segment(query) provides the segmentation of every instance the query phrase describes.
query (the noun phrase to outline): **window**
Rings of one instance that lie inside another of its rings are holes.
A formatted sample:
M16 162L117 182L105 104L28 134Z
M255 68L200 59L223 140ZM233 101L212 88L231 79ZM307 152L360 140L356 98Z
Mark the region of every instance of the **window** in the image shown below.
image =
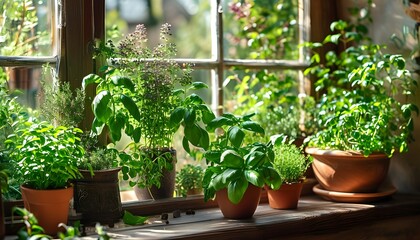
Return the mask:
M55 14L58 6L54 0L42 0L38 1L24 0L5 0L0 3L0 11L3 15L0 19L0 75L4 75L9 82L9 86L17 95L21 102L26 104L28 107L37 108L37 98L40 88L40 81L42 73L42 65L46 64L55 65L58 58L58 20ZM46 79L49 76L45 75Z

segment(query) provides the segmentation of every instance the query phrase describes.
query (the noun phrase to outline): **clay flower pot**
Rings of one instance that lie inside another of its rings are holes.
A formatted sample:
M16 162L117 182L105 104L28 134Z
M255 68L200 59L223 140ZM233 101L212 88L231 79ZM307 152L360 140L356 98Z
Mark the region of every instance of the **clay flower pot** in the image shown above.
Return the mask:
M216 192L216 200L221 211L224 217L232 219L242 219L251 218L254 214L257 207L259 203L262 189L251 184L249 184L247 189L241 201L237 204L233 204L228 198L227 189L225 188L220 190Z
M40 226L44 228L46 234L55 236L59 231L65 231L57 226L61 223L67 224L69 209L70 200L73 198L73 187L63 188L65 189L43 190L36 190L21 186L22 197L24 202L24 207L29 211L34 214L37 219Z
M300 183L295 183L289 184L283 183L279 189L277 190L270 189L269 187L265 186L266 191L267 191L269 206L274 209L295 209L297 208L299 199L302 191L303 183L304 182L298 182Z
M390 160L385 154L372 154L367 157L359 153L355 153L347 151L333 150L323 150L316 148L307 148L305 151L314 157L312 165L316 178L323 189L331 191L358 193L373 193L379 188L387 176Z

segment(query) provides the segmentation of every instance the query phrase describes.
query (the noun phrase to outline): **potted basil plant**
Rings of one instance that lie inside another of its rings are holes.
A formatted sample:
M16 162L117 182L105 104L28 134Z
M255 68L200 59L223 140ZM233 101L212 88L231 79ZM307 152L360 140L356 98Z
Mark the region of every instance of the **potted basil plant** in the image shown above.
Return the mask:
M354 26L344 21L338 21L331 24L331 30L336 32L327 36L323 43L306 43L305 46L313 50L312 65L306 70L306 74L313 74L317 78L315 85L319 95L317 119L324 127L311 137L307 139L310 147L305 150L314 157L313 168L316 176L323 190L356 193L376 193L387 175L390 158L396 153L406 152L408 148L408 142L412 140L413 122L413 112L418 113L418 108L413 104L409 102L409 97L414 94L414 89L417 84L406 67L404 56L384 53L384 47L372 43L365 35L367 29ZM331 51L321 56L315 51L326 44L344 45L344 50L339 54ZM320 59L325 59L325 63L321 63Z
M211 142L210 147L205 151L204 156L208 165L203 177L204 198L206 201L215 197L224 216L228 218L239 219L252 217L258 205L262 188L265 184L274 189L278 189L281 183L280 176L273 168L270 161L275 156L270 145L257 142L253 143L245 144L245 138L246 134L264 134L264 129L257 123L251 120L252 115L236 116L229 113L226 113L221 116L214 119L206 125L208 131L217 131Z
M198 132L199 136L208 132L200 131L201 127L195 124L202 116L197 114L195 109L203 109L211 112L198 96L194 94L188 95L186 91L207 87L204 83L192 83L191 69L188 64L179 64L173 58L176 54L176 46L170 42L170 24L165 24L161 26L160 37L160 43L154 48L147 46L147 35L145 25L138 25L133 33L128 34L116 47L111 41L99 43L97 58L104 57L109 63L101 68L101 76L94 74L90 74L83 79L83 88L90 84L97 84L95 97L92 103L93 112L95 116L92 126L92 131L96 134L101 134L103 127L107 126L111 140L115 143L120 141L123 133L131 139L125 149L129 154L121 159L123 179L129 181L130 186L135 187L138 198L151 197L155 199L172 197L175 189L175 174L176 152L172 146L173 136L186 118L185 124L194 126L191 128L185 128L185 131L191 131L186 135L193 135ZM194 136L189 139L195 143L198 138ZM201 144L208 145L203 137ZM163 184L165 179L168 184Z
M76 128L70 128L62 126L55 127L49 123L45 122L39 122L32 118L32 121L28 121L17 127L15 134L9 135L5 142L8 149L10 149L10 157L13 162L14 170L12 174L13 178L19 179L22 184L21 189L25 208L34 214L38 219L40 224L44 229L46 233L54 235L59 231L58 223L67 223L69 203L73 195L73 189L71 181L80 177L80 173L78 169L78 162L84 155L84 149L79 137L82 131Z

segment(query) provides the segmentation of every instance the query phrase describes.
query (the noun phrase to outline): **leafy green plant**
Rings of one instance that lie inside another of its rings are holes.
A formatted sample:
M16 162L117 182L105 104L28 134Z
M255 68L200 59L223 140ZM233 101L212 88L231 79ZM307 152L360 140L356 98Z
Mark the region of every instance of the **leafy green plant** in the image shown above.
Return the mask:
M146 30L143 25L137 26L136 30L125 38L116 46L111 42L99 43L97 57L103 57L107 59L109 64L101 68L103 75L90 74L83 79L83 88L90 84L97 83L96 95L92 103L92 107L95 117L92 126L92 131L96 134L100 134L105 126L108 128L111 139L114 143L120 141L123 132L132 140L127 146L130 154L121 157L122 171L124 180L130 180L130 186L137 185L142 188L154 185L159 187L163 169L173 169L173 158L171 152L173 136L181 125L192 125L192 128L185 128L186 141L206 147L205 136L202 140L198 140L202 134L206 134L196 122L200 121L202 117L201 111L213 114L197 94L189 94L188 91L208 87L204 84L199 82L192 82L190 65L186 64L180 65L172 59L176 53L176 46L169 41L170 32L170 24L164 24L161 28L160 37L161 41L155 48L150 48L146 45L147 37Z
M23 208L15 207L12 210L13 213L18 215L22 217L24 224L24 225L17 233L18 239L23 239L21 240L28 239L49 239L53 238L44 233L44 229L40 226L38 225L38 221L34 214Z
M404 152L408 150L408 141L412 139L413 124L412 113L418 113L418 108L413 104L409 102L409 96L413 95L417 83L406 68L405 59L400 55L387 54L383 52L384 46L373 44L365 37L366 29L352 25L344 21L338 21L331 24L331 30L337 32L326 37L322 43L306 43L305 46L313 50L328 44L342 45L345 49L339 54L329 50L323 57L325 64L321 60L321 56L315 50L311 60L312 64L304 73L315 75L317 79L315 83L316 89L321 95L318 105L319 110L317 117L320 125L325 127L308 140L310 145L323 148L358 151L366 155L376 152L382 152L390 156L397 152Z
M279 174L283 183L294 183L299 182L304 180L304 174L308 167L311 162L309 157L304 155L301 150L293 144L287 143L273 143L273 150L275 155L273 161L273 167Z
M264 134L264 129L257 123L251 120L252 115L236 116L229 113L226 113L221 116L214 119L206 126L208 131L212 131L216 130L216 135L212 141L208 150L204 152L204 157L208 163L208 167L205 172L203 180L204 200L212 199L217 191L227 187L228 197L231 202L237 204L242 198L249 184L261 187L265 184L274 189L278 189L281 183L279 174L272 168L270 161L274 156L272 149L270 144L264 144L257 142L250 144L244 144L246 133Z
M40 114L45 120L58 126L76 127L83 120L84 116L84 110L85 92L80 89L76 89L73 91L70 87L69 82L61 82L57 79L54 79L52 83L48 83L45 79L41 82L42 84L42 97L43 101L40 106ZM51 70L50 66L44 66L44 76L47 70Z
M4 165L0 161L0 192L3 192L7 190L8 186L7 184L8 178L7 170Z
M178 192L181 196L187 196L189 190L197 189L201 189L202 187L202 183L203 179L204 171L202 167L198 165L187 164L177 173L176 178L176 188Z
M81 176L77 166L79 161L84 155L84 150L82 145L78 136L82 131L76 128L68 128L63 126L55 127L46 122L37 122L26 122L22 128L17 129L15 134L9 136L6 143L11 150L10 157L14 162L14 168L13 177L19 179L22 183L31 188L38 189L54 189L66 187L71 179L75 179Z

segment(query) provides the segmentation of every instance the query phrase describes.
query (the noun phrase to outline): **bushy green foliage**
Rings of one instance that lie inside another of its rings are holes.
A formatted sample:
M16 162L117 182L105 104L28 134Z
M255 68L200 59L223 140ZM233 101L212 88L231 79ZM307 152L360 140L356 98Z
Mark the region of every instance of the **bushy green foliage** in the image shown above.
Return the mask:
M13 177L20 180L20 182L31 188L38 189L53 189L64 188L69 184L69 180L76 179L81 176L77 166L79 161L84 155L84 150L79 137L82 131L76 128L68 128L63 126L55 127L46 122L28 122L24 123L23 127L17 129L15 134L9 136L6 143L10 150L11 148L10 157L14 162L14 168Z
M232 203L237 204L242 198L250 183L261 188L265 183L273 189L278 189L281 183L279 175L271 166L270 161L275 156L270 145L257 142L249 143L244 142L246 135L251 133L260 134L264 134L264 130L258 123L251 120L252 115L238 116L228 113L226 113L221 116L216 118L206 125L208 131L216 131L216 134L212 140L209 149L204 153L204 157L208 163L208 167L205 172L203 180L204 200L212 199L217 191L226 188L228 193L228 198Z
M197 189L201 189L202 187L202 182L204 174L204 171L202 167L198 165L187 164L177 173L176 178L176 188L178 192L181 196L186 196L188 191L188 190Z
M413 104L409 102L409 96L413 94L417 84L416 80L411 77L411 73L406 68L405 59L400 55L393 55L384 53L384 46L373 44L364 36L366 29L342 21L338 21L331 24L331 30L337 32L326 37L323 43L306 43L305 46L313 50L326 44L341 44L346 48L339 54L332 51L326 53L323 57L325 63L321 62L321 57L315 50L311 60L312 64L304 73L316 75L317 79L315 83L316 89L321 95L318 106L319 111L317 117L320 126L325 126L319 131L309 140L311 145L323 148L358 151L366 155L375 152L382 152L390 156L397 152L404 152L408 150L408 141L412 139L413 123L413 112L418 113L418 108Z
M85 92L78 88L74 90L71 89L69 82L60 82L57 78L51 83L47 83L46 80L42 81L43 93L42 97L43 101L40 107L40 114L45 120L58 126L58 125L70 127L72 126L75 127L83 120L85 112L84 109ZM44 66L44 74L50 67L48 66Z
M309 158L303 154L301 150L293 144L280 143L282 144L277 144L273 146L273 150L275 155L273 161L273 167L279 174L281 178L283 183L295 183L304 180L304 174L308 167L311 162Z

